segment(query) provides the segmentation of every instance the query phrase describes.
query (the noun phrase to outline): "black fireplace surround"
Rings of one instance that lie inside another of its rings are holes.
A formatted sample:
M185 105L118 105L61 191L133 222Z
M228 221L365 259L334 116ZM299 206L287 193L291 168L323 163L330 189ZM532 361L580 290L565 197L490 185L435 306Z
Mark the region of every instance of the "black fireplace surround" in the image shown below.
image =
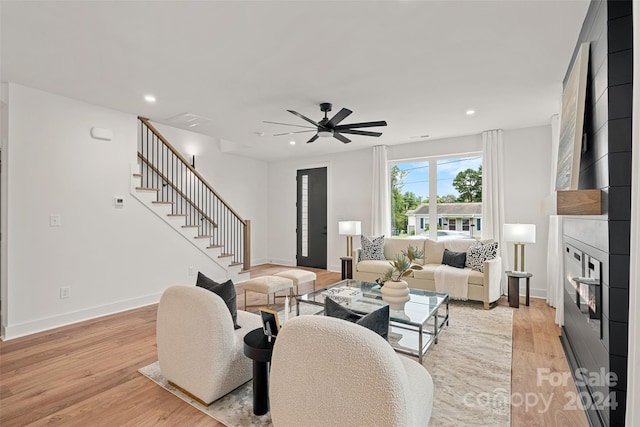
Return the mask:
M579 189L599 189L602 193L603 214L596 216L566 216L563 221L564 267L564 306L557 308L565 311L561 339L585 411L592 426L625 426L628 339L631 191L633 56L632 1L592 0L574 51L574 58L581 43L590 42L590 48L582 155L579 174ZM584 378L595 378L591 382Z

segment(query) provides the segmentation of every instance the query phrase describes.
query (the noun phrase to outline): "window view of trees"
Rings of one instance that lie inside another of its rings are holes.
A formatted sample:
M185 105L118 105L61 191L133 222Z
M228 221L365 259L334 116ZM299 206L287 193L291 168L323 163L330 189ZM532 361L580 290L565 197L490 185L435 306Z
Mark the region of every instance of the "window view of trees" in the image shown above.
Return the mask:
M406 170L401 170L399 166L395 165L391 167L391 186L392 208L392 233L395 234L400 232L400 230L407 230L407 219L406 212L419 206L423 201L421 197L416 195L412 192L408 192L402 193L405 179L410 172Z
M482 166L480 165L478 169L474 170L469 168L463 171L460 171L453 180L453 187L458 191L459 195L456 200L458 202L482 202Z
M451 236L457 233L475 237L475 233L480 232L481 222L482 179L482 160L480 156L462 158L444 158L394 164L390 170L392 206L392 234L399 236L406 236L428 233L430 220L429 211L430 192L434 187L429 185L429 168L435 168L437 172L437 194L433 195L437 198L437 210L436 214L438 230L448 230L441 232Z

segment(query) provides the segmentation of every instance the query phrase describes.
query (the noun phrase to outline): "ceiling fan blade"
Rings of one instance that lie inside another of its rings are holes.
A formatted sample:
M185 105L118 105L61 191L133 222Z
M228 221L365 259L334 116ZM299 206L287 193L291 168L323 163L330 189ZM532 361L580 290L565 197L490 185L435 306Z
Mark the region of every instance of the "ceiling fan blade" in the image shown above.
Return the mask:
M307 143L311 143L315 141L317 139L318 139L319 136L317 134L315 135L308 141L307 142Z
M345 137L339 133L334 131L333 136L335 138L346 144L347 143L351 142L351 140Z
M317 127L321 127L318 123L310 119L295 111L291 110L286 110L289 112L295 115L312 124Z
M380 132L373 132L365 131L350 129L344 129L340 130L341 133L350 134L361 135L366 136L379 137L383 134Z
M327 127L332 128L333 128L337 125L352 113L352 111L348 109L344 108L342 108L339 112L334 115L327 123Z
M300 131L290 132L275 134L272 136L280 136L293 134L302 133L312 132L316 131L315 129L311 129L311 130Z
M374 122L369 122L357 123L341 125L334 127L334 129L340 131L346 129L358 128L369 127L385 126L387 125L386 121L376 121Z
M298 127L311 129L315 129L314 127L308 126L298 125L285 123L268 121L263 121L263 123L276 124L280 125L293 126Z

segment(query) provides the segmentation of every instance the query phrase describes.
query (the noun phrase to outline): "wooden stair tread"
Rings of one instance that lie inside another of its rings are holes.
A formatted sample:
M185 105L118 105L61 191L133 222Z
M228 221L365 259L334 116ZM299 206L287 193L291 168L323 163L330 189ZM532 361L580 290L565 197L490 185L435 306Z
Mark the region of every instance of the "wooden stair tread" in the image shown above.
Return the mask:
M161 190L157 188L145 187L137 187L134 189L142 191L159 191Z
M236 274L250 274L250 270L241 270L241 271Z
M219 255L218 258L228 257L232 257L234 255L230 253L223 253Z
M175 204L175 202L163 201L152 201L152 204L163 204L168 205Z
M140 173L135 173L134 172L133 177L141 177L144 176Z
M236 262L229 264L230 267L240 265L244 264L241 262Z
M198 235L193 238L197 239L208 238L214 237L210 235Z
M221 248L224 246L222 245L211 245L206 248L208 249L214 249Z
M185 228L199 228L199 225L183 225L180 227Z
M167 216L172 217L185 217L188 215L186 214L167 214Z

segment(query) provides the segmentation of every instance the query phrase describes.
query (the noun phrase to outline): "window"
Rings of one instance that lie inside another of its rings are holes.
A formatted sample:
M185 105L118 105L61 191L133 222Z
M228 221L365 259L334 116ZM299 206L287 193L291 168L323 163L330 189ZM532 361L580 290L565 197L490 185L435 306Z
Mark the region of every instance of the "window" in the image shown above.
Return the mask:
M458 231L458 233L441 233L441 238L479 237L482 194L482 158L479 154L470 156L455 156L424 159L395 163L390 165L392 220L392 234L402 237L414 234L421 234L425 237L437 238L437 229ZM434 198L436 203L429 203Z

